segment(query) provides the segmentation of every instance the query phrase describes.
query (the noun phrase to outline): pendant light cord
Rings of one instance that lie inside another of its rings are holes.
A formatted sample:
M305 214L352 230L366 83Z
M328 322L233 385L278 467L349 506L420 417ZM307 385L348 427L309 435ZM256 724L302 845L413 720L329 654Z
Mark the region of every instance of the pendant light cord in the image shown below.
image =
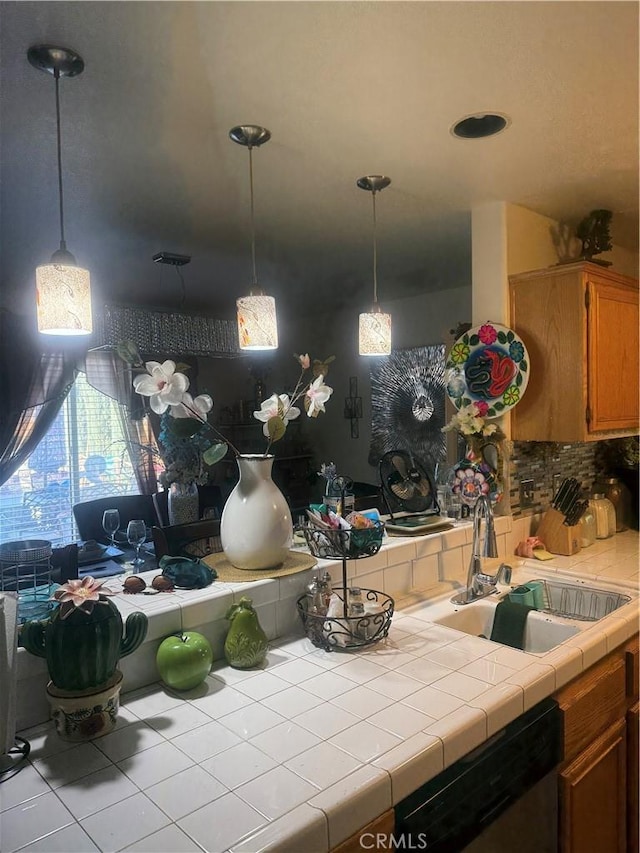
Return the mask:
M373 214L373 273L374 295L374 305L377 305L378 300L377 297L377 251L376 228L376 200L375 202L376 193L375 188L372 192Z
M249 168L250 190L250 208L251 230L252 273L252 290L257 287L255 237L254 197L253 180L253 171L252 154L253 146L249 145L248 147L249 155Z
M61 140L60 103L59 98L59 83L60 73L57 67L54 72L55 86L56 112L57 146L58 179L59 201L60 235L60 249L66 251L66 246L64 232L63 190L62 171Z

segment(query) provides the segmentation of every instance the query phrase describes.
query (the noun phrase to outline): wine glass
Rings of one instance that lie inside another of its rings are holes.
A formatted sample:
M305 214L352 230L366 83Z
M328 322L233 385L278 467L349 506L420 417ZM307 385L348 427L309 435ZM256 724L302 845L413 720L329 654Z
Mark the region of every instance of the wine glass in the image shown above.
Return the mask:
M102 525L104 530L111 537L111 546L115 547L115 535L119 528L120 524L120 518L118 509L106 509L103 514Z
M140 548L146 539L146 525L144 520L140 519L130 520L127 527L127 537L128 543L136 548L136 555L132 563L133 567L138 567L144 563L144 559L140 557Z

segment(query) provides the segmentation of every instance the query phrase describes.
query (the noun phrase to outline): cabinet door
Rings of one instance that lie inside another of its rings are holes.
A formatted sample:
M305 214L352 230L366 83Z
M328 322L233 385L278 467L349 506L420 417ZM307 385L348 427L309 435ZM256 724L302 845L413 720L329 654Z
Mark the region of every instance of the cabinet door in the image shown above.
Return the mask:
M588 284L588 426L589 432L621 429L633 429L637 427L639 412L638 357L639 336L638 327L638 289L600 280L589 275Z
M626 801L625 778L626 755L625 720L620 720L614 724L559 773L560 815L560 849L562 853L626 853Z
M640 706L638 702L627 712L627 853L639 853L639 825L640 821L639 808L639 760L640 756L639 737L639 729L640 723L639 710Z

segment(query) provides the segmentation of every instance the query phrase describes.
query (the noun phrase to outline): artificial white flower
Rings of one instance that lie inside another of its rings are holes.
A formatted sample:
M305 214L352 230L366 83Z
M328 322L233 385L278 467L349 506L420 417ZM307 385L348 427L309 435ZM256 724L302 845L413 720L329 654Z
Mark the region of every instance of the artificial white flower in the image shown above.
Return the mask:
M308 417L316 417L320 411L325 412L324 404L328 401L334 390L330 387L323 384L324 376L320 374L309 387L305 395L310 401L307 407L307 413Z
M178 405L189 386L189 379L183 374L175 371L175 362L167 360L162 363L151 361L145 364L148 373L136 376L133 380L134 389L140 395L150 397L150 407L156 414L163 414L170 406Z
M185 392L182 397L182 401L178 405L172 406L170 414L176 418L193 418L195 413L201 420L206 421L206 415L213 407L213 400L209 395L205 394L192 398L189 393Z
M271 397L262 402L260 411L254 411L253 416L264 424L263 429L263 434L269 439L269 430L268 421L272 418L277 417L281 417L285 424L296 418L300 415L300 409L294 406L292 406L288 395L284 394L278 395L274 393Z

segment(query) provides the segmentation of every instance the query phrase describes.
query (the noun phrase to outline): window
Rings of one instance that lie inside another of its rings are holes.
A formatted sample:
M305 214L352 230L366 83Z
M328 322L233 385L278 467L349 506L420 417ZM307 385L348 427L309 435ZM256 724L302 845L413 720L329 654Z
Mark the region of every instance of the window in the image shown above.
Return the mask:
M79 373L69 394L48 433L28 459L0 489L0 542L33 538L48 540L55 544L73 541L78 538L71 507L76 503L110 495L135 494L139 492L125 440L124 414L118 403L97 391L87 383L84 374Z

